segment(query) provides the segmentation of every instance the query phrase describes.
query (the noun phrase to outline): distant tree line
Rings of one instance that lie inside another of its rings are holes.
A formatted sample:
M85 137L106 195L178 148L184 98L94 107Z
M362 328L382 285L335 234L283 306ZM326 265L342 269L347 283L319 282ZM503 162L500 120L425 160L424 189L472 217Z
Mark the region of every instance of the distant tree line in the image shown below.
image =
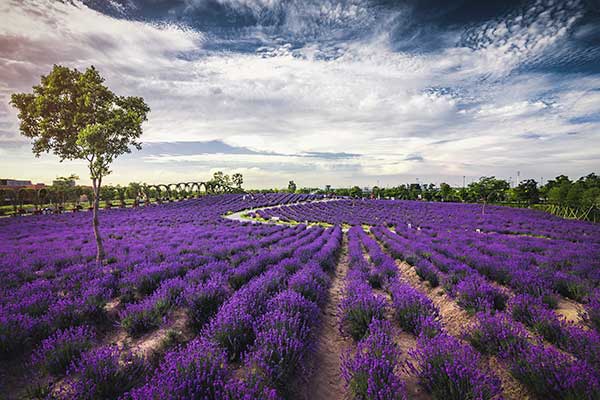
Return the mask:
M541 186L535 179L522 180L517 186L512 187L508 181L491 176L485 176L463 187L454 187L446 183L442 183L438 186L434 184L421 184L417 183L403 184L392 187L382 187L374 186L368 189L364 189L358 186L337 188L332 188L329 184L325 188L303 187L298 188L294 181L290 181L287 189L274 189L261 191L285 191L297 193L308 193L359 198L374 198L452 202L479 203L484 205L489 203L523 207L530 207L538 205L540 209L549 204L555 207L553 212L560 214L564 212L566 216L591 215L590 210L596 217L600 217L600 177L593 172L576 180L571 180L567 175L560 175ZM565 212L568 208L573 212Z

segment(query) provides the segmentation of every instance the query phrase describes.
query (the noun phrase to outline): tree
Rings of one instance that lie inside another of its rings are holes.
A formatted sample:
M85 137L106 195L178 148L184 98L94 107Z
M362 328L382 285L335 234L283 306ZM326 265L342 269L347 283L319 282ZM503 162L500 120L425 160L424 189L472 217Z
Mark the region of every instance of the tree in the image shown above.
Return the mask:
M82 72L62 66L55 65L49 74L41 77L41 83L33 87L33 93L16 93L11 96L11 104L17 108L21 134L33 140L33 153L37 156L45 152L53 152L61 161L78 159L87 161L94 192L94 198L92 224L97 247L96 263L100 265L105 253L99 229L98 213L100 192L103 178L110 173L110 165L118 156L130 152L130 145L141 150L141 144L138 140L142 133L142 123L147 120L147 114L150 110L142 98L118 96L103 84L104 80L93 66Z
M337 189L333 189L334 194L338 196L349 196L349 194L350 190L347 188L335 188Z
M292 180L290 180L288 184L288 191L291 193L295 193L297 189L296 183Z
M494 176L488 177L483 176L477 182L473 182L467 186L469 189L477 199L483 203L482 210L482 214L485 214L485 207L488 202L494 202L502 200L506 191L508 190L510 186L508 182L501 179L496 179Z
M111 204L112 200L114 200L117 196L117 188L111 185L105 185L100 188L100 200L106 202L107 204Z
M90 208L94 207L93 206L93 201L94 193L92 188L85 186L83 187L81 187L81 194L85 196L86 200L87 201Z
M577 182L569 186L570 187L566 197L566 202L568 206L575 208L581 207L582 200L585 190L584 186L581 182Z
M382 194L383 190L377 186L373 186L371 190L371 194L373 197L374 198L380 198L381 194Z
M583 194L582 199L582 205L587 208L595 206L600 206L600 187L595 187L587 189Z
M76 174L72 174L67 177L59 177L54 180L52 186L52 190L55 194L57 202L59 205L64 207L64 203L77 194L76 185L76 181L80 179Z
M423 185L423 189L422 196L425 200L430 201L434 201L438 196L439 198L439 191L434 184L431 183L427 185Z
M519 201L525 202L529 205L539 203L540 196L540 192L536 181L532 179L521 181L514 191L517 199Z
M439 191L442 201L453 201L456 195L455 194L455 190L448 184L444 182L440 184L440 189Z
M551 185L547 193L547 198L549 202L553 204L562 205L566 204L567 200L567 196L572 185L571 181L564 181L559 185Z
M361 188L358 186L354 186L350 189L349 194L350 196L356 198L361 198L363 193Z
M243 181L243 175L240 173L236 173L232 175L232 181L236 188L240 190L242 189Z
M126 188L126 194L128 198L135 199L137 200L138 198L142 193L143 187L142 189L142 184L141 184L137 182L130 182Z
M125 201L127 193L127 187L124 187L120 185L115 186L116 194L117 194L120 202L120 206L123 208L127 207L126 206L126 201Z
M413 200L420 199L420 196L422 196L422 189L420 184L414 183L416 184L410 184L410 185L408 189L408 199Z
M208 186L213 190L218 187L221 192L230 191L232 186L230 177L221 171L218 171L213 174L213 178L208 182Z

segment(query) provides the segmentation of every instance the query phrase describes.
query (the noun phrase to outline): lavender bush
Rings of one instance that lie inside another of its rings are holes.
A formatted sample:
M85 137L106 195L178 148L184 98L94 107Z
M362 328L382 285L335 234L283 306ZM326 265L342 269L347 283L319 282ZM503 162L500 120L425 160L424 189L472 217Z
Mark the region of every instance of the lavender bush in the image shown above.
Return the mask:
M537 345L528 348L514 356L510 357L510 369L513 375L538 397L546 399L565 399L569 400L592 399L600 399L600 385L597 374L584 362L573 360L568 356L550 347Z
M600 289L595 289L589 297L587 302L584 306L584 310L583 317L586 322L594 329L600 332Z
M453 289L452 294L457 297L458 304L469 312L505 310L508 296L504 293L491 285L484 280L475 276L470 276L460 281Z
M438 274L435 267L431 263L430 261L426 260L418 260L415 265L415 270L417 274L421 279L426 281L430 283L431 287L437 287L439 284L439 279Z
M375 320L369 325L368 336L360 341L355 352L349 351L342 356L342 374L352 398L363 400L405 400L407 396L403 381L399 378L395 371L399 361L400 352L393 340L393 331L388 321Z
M184 302L187 308L188 322L191 327L196 331L200 331L205 325L216 313L218 309L230 295L230 289L218 278L214 278L205 283L189 286L183 294Z
M97 348L82 354L80 360L69 367L66 384L61 390L60 397L66 399L74 399L91 400L117 398L141 383L149 370L144 359L127 351L122 351L115 346Z
M417 349L411 353L414 360L410 365L411 370L418 376L422 384L431 394L436 399L450 399L461 400L466 398L471 399L493 399L501 393L501 381L485 367L482 359L468 346L462 344L455 338L446 334L441 334L432 338L419 337Z
M484 313L478 313L475 323L469 327L465 333L465 338L479 351L484 354L497 355L500 353L505 353L516 354L529 346L530 338L525 328L513 320L505 313L498 313L494 314Z
M384 319L384 314L385 300L381 297L373 294L370 287L362 282L352 281L347 284L345 296L340 304L340 324L342 332L346 333L355 340L359 340L365 336L368 330L370 323L375 319Z
M227 366L226 355L219 347L208 341L200 339L196 339L184 347L180 347L166 354L165 358L143 386L132 391L130 396L134 400L157 399L173 400L178 399L198 399L217 400L226 398L226 387L231 374Z
M439 319L439 310L428 297L407 284L395 283L390 286L389 291L391 295L395 321L399 323L400 327L405 330L416 335L420 334L423 318L429 317L433 320Z
M33 354L32 363L39 366L45 372L56 375L64 373L69 365L81 355L85 351L92 347L95 336L90 327L80 326L70 328L57 332L43 341Z

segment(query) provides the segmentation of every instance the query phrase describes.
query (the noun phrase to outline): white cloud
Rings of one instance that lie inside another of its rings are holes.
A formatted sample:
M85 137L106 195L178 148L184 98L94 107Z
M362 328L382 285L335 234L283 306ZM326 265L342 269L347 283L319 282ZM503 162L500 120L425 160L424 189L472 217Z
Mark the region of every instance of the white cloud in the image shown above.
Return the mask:
M577 175L595 169L590 142L598 139L598 123L585 125L569 123L572 118L594 112L600 102L600 92L589 92L589 88L600 86L599 76L564 76L558 83L552 74L515 72L522 66L541 57L549 48L560 45L579 15L576 6L560 8L551 16L536 8L472 29L459 46L423 54L393 52L388 33L373 27L381 20L363 1L312 3L303 9L300 2L287 3L265 0L221 0L231 7L245 7L257 15L282 9L285 29L290 35L297 34L308 43L300 47L280 38L256 53L207 50L211 35L180 26L160 25L111 18L80 5L76 7L58 2L12 0L0 6L0 15L5 22L0 28L0 140L18 140L15 112L7 105L10 92L28 90L55 62L82 68L94 63L117 94L142 95L153 108L143 136L148 141L199 141L219 139L231 145L284 154L300 154L304 152L344 152L362 154L360 158L320 160L294 156L260 155L228 155L166 156L118 161L110 181L177 179L218 168L247 172L247 182L285 184L291 176L306 185L364 183L376 177L395 183L415 175L435 177L491 174L508 176L518 164L523 176L551 175L565 172ZM363 37L328 44L347 21L372 28ZM20 147L18 157L3 158L0 164L7 173L18 173L28 150ZM45 180L49 173L39 169L35 172ZM188 1L188 7L201 6L201 2ZM569 165L572 156L584 161ZM544 139L531 144L532 139L543 134ZM567 135L575 130L581 135Z

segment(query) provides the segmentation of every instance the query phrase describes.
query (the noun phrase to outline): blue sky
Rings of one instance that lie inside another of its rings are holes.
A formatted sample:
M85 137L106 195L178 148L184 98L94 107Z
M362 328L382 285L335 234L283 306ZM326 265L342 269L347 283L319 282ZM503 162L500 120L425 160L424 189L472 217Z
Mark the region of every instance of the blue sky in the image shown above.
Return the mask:
M28 141L19 135L15 111L7 104L11 92L28 91L55 62L81 69L94 64L106 78L108 85L118 94L144 96L152 111L144 128L144 149L116 161L108 183L125 183L132 180L156 183L207 178L214 170L243 173L248 187L283 186L292 178L301 186L392 185L414 181L458 184L487 174L515 180L519 170L521 178L549 179L563 172L576 178L600 168L600 1L505 1L277 0L88 0L84 1L6 0L0 2L0 175L43 182L73 172L87 178L83 162L59 162L52 155L34 159Z

